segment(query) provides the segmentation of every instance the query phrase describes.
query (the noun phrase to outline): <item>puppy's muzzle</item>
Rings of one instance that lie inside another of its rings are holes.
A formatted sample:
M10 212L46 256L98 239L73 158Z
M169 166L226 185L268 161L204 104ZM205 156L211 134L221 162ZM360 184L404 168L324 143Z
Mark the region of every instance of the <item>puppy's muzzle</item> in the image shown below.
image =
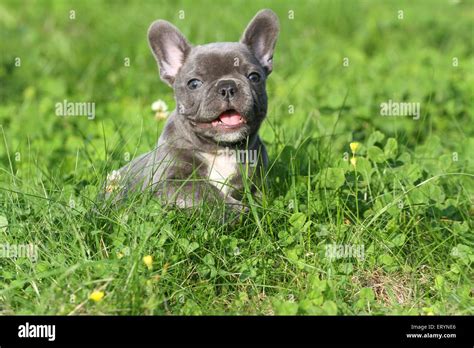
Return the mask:
M216 87L216 92L221 99L225 101L229 101L233 99L237 96L239 91L238 90L237 84L232 80L220 80Z

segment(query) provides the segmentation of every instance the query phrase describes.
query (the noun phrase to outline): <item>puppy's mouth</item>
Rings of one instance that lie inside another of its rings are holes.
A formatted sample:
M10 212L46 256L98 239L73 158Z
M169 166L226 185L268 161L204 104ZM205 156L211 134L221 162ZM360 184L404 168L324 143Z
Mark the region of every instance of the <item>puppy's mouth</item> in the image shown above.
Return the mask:
M233 130L237 129L241 127L247 123L245 116L244 116L234 109L230 109L223 112L215 119L209 122L204 122L198 123L199 126L204 127L213 128L217 130Z

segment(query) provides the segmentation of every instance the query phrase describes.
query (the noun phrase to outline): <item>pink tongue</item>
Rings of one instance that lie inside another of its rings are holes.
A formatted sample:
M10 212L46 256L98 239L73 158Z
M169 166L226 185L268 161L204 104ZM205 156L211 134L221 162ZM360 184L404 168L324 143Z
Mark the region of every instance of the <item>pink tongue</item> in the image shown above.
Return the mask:
M219 117L219 118L224 124L234 126L232 125L237 125L242 123L242 119L241 115L234 113L236 114L224 114Z

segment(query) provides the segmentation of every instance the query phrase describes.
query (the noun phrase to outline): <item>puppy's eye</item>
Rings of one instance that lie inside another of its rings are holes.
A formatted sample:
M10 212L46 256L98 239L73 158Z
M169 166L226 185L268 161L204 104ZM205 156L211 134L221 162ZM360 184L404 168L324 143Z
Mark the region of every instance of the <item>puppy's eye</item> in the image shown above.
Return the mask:
M201 81L197 79L192 79L188 81L187 85L189 89L194 90L198 88L202 85L202 81Z
M259 82L261 78L259 74L255 72L254 72L250 74L249 73L248 79L253 82L256 83L258 83Z

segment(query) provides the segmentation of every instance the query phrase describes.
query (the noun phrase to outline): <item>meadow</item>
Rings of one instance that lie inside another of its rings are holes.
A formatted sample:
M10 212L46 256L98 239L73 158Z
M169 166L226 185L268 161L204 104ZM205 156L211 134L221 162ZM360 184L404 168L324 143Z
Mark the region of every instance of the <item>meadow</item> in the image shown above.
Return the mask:
M413 1L338 0L264 1L112 1L8 0L0 2L0 289L0 314L229 315L409 315L474 314L474 207L474 66L473 45L474 1L423 0ZM108 174L154 146L165 122L150 109L153 102L163 100L171 111L175 106L172 90L159 80L158 69L147 44L146 32L151 22L159 18L173 22L193 44L221 41L237 41L249 20L262 8L272 8L280 18L281 31L274 57L274 70L268 80L269 112L260 133L269 150L270 166L261 199L248 198L251 211L232 226L209 218L213 206L191 211L167 209L145 194L120 207L98 210L100 192ZM95 117L56 116L58 102L94 102ZM399 115L388 103L405 103L419 107L417 114ZM35 257L24 257L25 250L35 250Z

